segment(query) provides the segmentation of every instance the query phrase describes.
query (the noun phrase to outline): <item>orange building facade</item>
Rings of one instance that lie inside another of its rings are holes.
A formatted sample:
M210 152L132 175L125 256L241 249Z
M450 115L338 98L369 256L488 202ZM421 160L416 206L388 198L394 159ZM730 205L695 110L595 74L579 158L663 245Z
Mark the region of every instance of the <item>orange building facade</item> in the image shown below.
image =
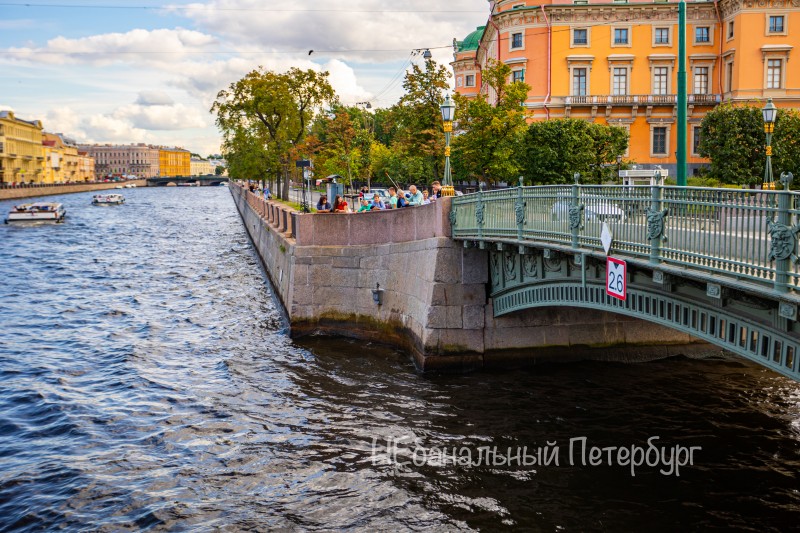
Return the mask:
M483 93L493 97L481 82L480 73L491 59L504 63L512 69L511 81L522 80L532 88L525 103L531 121L558 118L579 118L623 127L630 132L630 146L626 158L644 168L662 167L675 175L677 131L678 3L673 1L600 3L589 0L536 0L503 0L490 3L491 13L486 24L455 45L453 67L457 92L468 97ZM788 69L795 47L800 48L800 3L783 0L724 0L717 2L687 2L687 81L688 103L687 151L690 174L708 162L697 154L699 126L705 113L721 102L732 101L762 106L770 96L778 107L800 107L800 68Z

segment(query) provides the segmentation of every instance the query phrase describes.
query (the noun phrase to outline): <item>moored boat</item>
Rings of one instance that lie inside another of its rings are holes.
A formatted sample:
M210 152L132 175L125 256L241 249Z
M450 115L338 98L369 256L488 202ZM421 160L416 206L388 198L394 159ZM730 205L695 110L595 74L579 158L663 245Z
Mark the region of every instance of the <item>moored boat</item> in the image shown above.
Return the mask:
M32 222L45 221L62 222L66 214L66 210L62 203L50 202L37 202L35 203L21 204L13 207L5 221L6 223L13 222Z
M94 195L92 201L92 205L119 205L124 203L126 198L121 194L111 193L113 194L104 194Z

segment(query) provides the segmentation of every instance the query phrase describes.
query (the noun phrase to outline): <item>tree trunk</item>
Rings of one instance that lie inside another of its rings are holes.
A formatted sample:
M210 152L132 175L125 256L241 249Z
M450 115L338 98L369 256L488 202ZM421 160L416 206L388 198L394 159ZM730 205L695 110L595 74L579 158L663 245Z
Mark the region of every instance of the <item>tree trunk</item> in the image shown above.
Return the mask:
M289 200L289 186L290 182L289 177L288 163L284 163L284 182L283 186L282 199Z
M276 186L275 193L274 193L277 198L281 198L281 171L279 168L276 172Z

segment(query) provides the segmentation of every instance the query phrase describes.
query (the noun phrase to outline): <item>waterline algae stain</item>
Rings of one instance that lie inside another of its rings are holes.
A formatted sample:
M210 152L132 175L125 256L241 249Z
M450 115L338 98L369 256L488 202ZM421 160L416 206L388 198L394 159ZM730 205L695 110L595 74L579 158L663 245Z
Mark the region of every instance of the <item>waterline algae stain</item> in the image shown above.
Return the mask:
M224 188L139 189L126 192L126 204L110 211L90 208L91 193L55 197L69 209L69 221L58 226L0 227L0 530L324 530L386 531L431 530L665 531L722 528L785 531L796 526L800 507L800 386L737 358L670 359L644 364L588 363L540 365L529 371L423 376L415 372L408 354L367 343L319 337L294 344L288 337L229 192ZM6 212L12 202L0 202L0 212Z

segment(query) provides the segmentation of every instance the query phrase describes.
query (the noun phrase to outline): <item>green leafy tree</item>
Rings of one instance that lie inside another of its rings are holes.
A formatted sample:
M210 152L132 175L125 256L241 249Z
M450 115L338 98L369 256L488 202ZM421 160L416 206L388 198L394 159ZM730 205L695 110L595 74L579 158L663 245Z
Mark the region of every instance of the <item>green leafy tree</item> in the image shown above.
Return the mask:
M392 126L394 134L392 139L391 148L398 154L421 161L424 166L421 172L416 170L412 173L405 176L411 180L428 183L439 178L443 170L444 142L440 106L444 99L444 94L449 88L448 79L450 75L448 69L432 60L425 60L424 70L415 64L406 75L403 84L405 92L396 106L392 107Z
M572 181L574 173L580 173L584 182L601 182L607 173L613 172L609 165L626 150L628 142L627 132L620 127L591 123L578 119L558 119L531 123L524 135L520 152L520 163L523 168L523 175L527 184L549 184L568 183Z
M247 150L237 142L236 130L245 130L251 138L258 140L259 149L267 153L264 159L270 162L270 168L275 175L278 183L276 190L284 200L288 195L288 176L291 151L302 142L306 135L314 115L324 104L335 100L335 94L328 81L328 72L318 73L312 70L291 69L285 73L277 73L260 68L251 72L219 93L210 111L217 115L216 122L227 142L228 156L237 150Z
M762 183L765 165L765 139L763 119L761 109L754 106L735 106L729 102L716 107L705 115L700 128L699 155L710 158L711 162L709 176L726 184L751 184Z
M521 82L507 83L511 72L510 66L492 60L482 74L484 82L493 90L495 102L493 106L484 93L473 99L466 98L459 95L455 95L458 126L458 133L453 142L453 161L457 176L464 178L478 176L485 181L507 181L517 176L520 170L520 163L515 154L519 147L521 136L525 130L525 115L521 105L531 87Z
M790 172L794 174L795 180L800 181L800 112L795 109L780 109L777 114L774 134L772 163L776 181L782 172Z

